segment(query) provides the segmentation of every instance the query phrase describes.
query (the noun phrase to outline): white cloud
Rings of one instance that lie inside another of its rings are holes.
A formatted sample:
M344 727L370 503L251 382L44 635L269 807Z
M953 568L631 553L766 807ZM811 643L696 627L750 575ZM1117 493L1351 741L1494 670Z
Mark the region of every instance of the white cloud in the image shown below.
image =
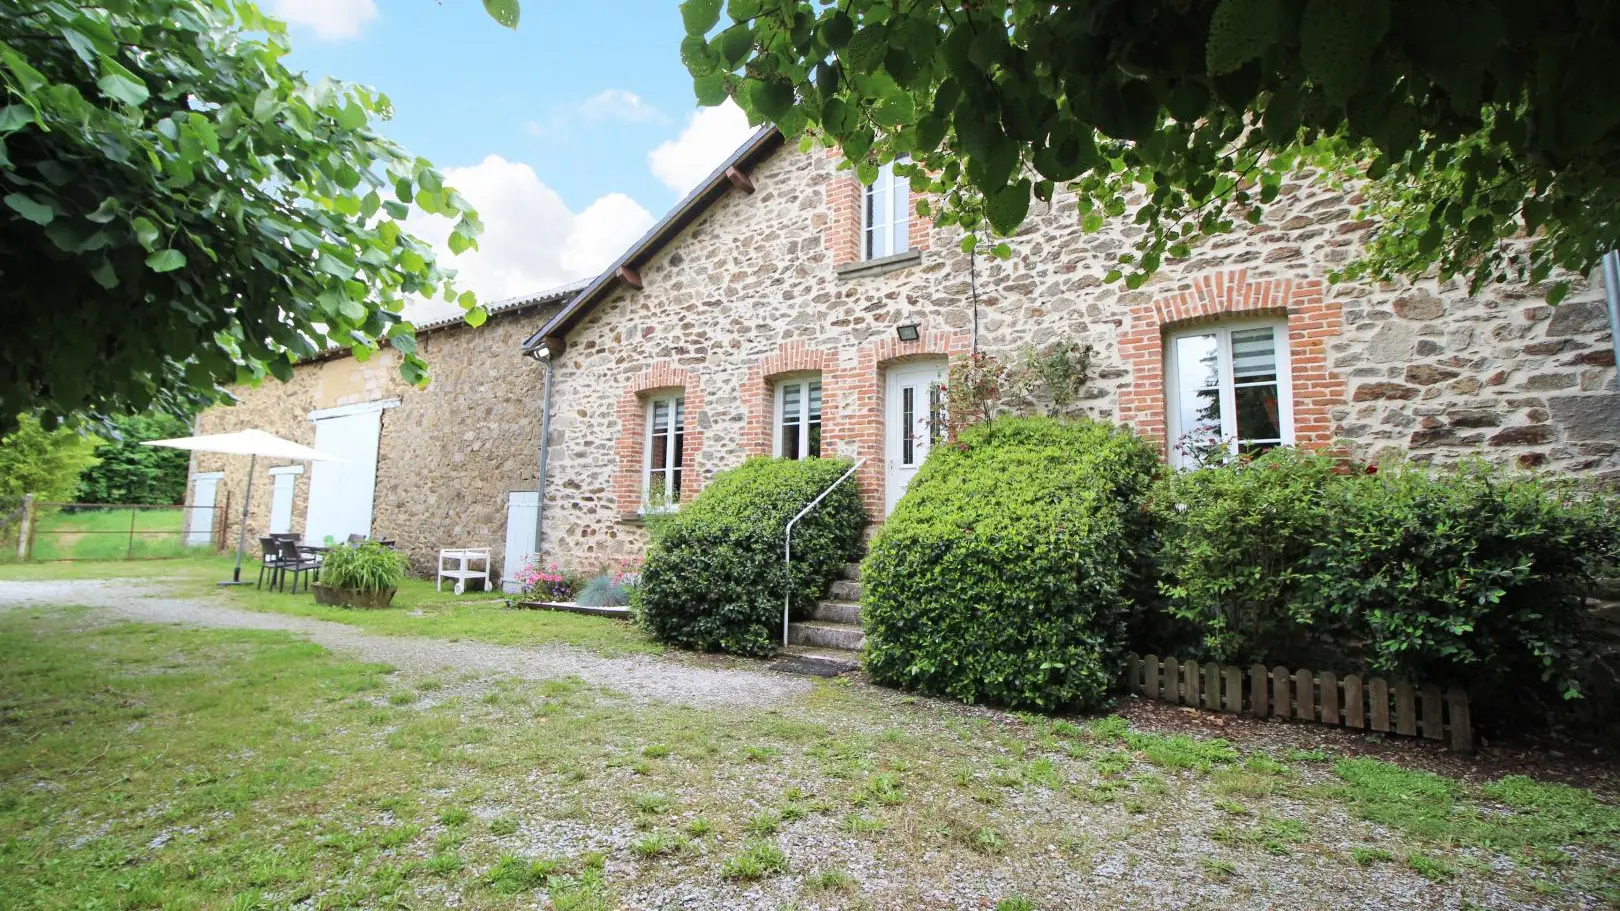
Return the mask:
M664 142L647 154L648 165L654 175L678 194L684 196L734 152L753 132L743 111L729 99L719 106L699 109L691 115L685 127L676 139Z
M271 14L292 24L310 27L320 40L337 41L358 37L366 24L377 17L378 13L374 0L273 0L270 9Z
M452 257L446 243L452 223L436 216L412 215L409 226L415 235L434 244L444 265L457 270L457 285L473 290L483 303L529 294L597 274L651 226L655 217L629 197L615 192L599 198L579 213L573 212L556 192L544 184L529 165L490 155L476 166L446 169L445 178L477 211L484 226L477 249ZM457 313L457 306L437 300L414 303L407 308L408 317L421 322Z
M662 121L666 117L660 110L633 92L621 89L606 89L580 102L576 107L577 111L588 119L619 121L637 123Z

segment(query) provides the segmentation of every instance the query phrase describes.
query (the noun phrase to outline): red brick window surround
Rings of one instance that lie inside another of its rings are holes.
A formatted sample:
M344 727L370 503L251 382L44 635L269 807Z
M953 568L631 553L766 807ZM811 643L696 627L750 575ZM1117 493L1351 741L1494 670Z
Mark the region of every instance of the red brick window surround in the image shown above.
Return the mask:
M1169 334L1188 327L1267 316L1285 320L1292 406L1294 444L1304 448L1326 448L1334 442L1333 408L1346 402L1347 388L1345 377L1329 369L1326 348L1327 340L1344 332L1340 303L1327 300L1322 280L1273 279L1249 281L1246 270L1232 270L1198 277L1188 288L1131 308L1127 324L1120 333L1120 353L1132 375L1132 385L1120 394L1119 420L1130 425L1163 453L1167 452L1168 432L1166 405L1166 341Z
M862 184L852 170L837 170L828 183L826 193L830 216L823 231L823 246L831 253L832 265L836 268L865 260L864 211L869 188ZM909 251L925 251L930 248L932 223L917 214L916 205L921 195L909 192ZM838 149L827 149L827 158L836 165L843 159Z
M647 468L648 403L655 399L677 392L684 397L684 439L680 465L682 478L681 499L688 502L697 494L703 483L696 467L703 443L703 432L700 420L703 404L703 395L695 374L668 361L659 361L635 376L622 392L616 407L620 433L615 445L618 466L614 476L613 491L620 514L632 515L641 511L644 504L644 473Z
M826 433L837 425L837 405L827 394L827 374L836 370L836 358L829 352L808 346L801 342L783 343L774 354L762 358L750 367L744 386L745 423L743 445L745 454L770 456L774 454L776 427L775 398L777 383L788 376L822 373L823 382L822 414L823 454L830 453L826 446Z

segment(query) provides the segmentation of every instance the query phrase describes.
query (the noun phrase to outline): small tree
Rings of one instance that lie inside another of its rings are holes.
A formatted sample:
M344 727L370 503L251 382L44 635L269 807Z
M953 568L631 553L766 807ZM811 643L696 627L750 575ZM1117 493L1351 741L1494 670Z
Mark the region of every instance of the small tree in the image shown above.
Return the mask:
M33 415L21 415L14 430L0 439L0 508L8 508L26 494L32 494L41 500L62 501L71 499L75 493L81 472L95 463L94 451L98 440L67 427L45 430Z

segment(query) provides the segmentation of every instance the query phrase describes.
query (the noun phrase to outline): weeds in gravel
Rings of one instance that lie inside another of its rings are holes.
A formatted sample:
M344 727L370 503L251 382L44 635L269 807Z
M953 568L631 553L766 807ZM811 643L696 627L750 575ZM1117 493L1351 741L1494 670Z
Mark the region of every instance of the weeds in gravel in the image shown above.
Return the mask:
M1225 859L1205 856L1199 859L1200 865L1204 872L1211 877L1219 879L1229 879L1236 875L1237 869L1234 863Z
M492 819L489 825L491 834L497 836L506 836L514 834L519 830L519 824L516 818L508 815L504 815Z
M764 811L750 818L744 829L754 835L767 835L774 834L780 827L782 820L781 815L773 811Z
M1455 875L1456 871L1454 867L1436 858L1417 852L1407 854L1406 863L1410 869L1429 880L1436 882L1443 882L1449 880Z
M1364 868L1379 863L1386 863L1394 860L1394 856L1384 849L1359 846L1350 848L1350 854L1354 862L1359 866Z
M512 854L503 854L486 876L486 883L496 892L511 894L532 890L544 884L548 878L563 868L563 862L553 859L527 860Z
M1000 899L995 906L994 911L1039 911L1036 905L1030 900L1019 895L1012 895Z
M722 867L722 876L727 879L749 881L760 879L766 876L786 872L788 868L788 861L784 852L776 844L762 840L753 840L746 844L741 852L726 860Z
M687 844L686 840L680 836L669 832L654 832L639 838L631 842L630 849L637 857L648 858L659 857L673 854L685 848Z
M812 890L830 892L852 893L856 890L857 884L853 877L843 870L838 868L825 868L814 872L805 879L805 886Z
M885 822L879 818L864 813L852 813L845 816L841 822L841 828L847 833L859 835L868 835L880 833L886 828Z
M1143 754L1150 763L1169 769L1194 769L1208 774L1216 764L1225 765L1235 762L1239 757L1238 752L1224 739L1202 740L1179 734L1170 736L1127 733L1123 739L1131 749Z
M682 832L686 835L693 838L700 838L713 832L714 828L713 823L704 817L698 817L690 820L682 825Z

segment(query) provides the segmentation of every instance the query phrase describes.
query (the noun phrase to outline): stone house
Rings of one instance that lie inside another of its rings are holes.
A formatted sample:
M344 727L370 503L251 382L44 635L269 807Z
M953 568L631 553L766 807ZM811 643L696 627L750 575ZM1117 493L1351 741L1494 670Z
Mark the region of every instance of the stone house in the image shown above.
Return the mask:
M488 305L489 321L475 330L456 317L424 323L417 330L419 351L430 361L432 382L424 389L413 388L400 378L397 353L386 347L365 363L340 348L296 365L293 380L233 388L237 403L208 409L197 417L196 434L218 433L255 427L344 457L344 463L279 463L259 459L248 513L249 555L257 555L256 538L271 531L295 531L314 541L356 533L394 539L410 556L414 572L431 573L440 546L491 547L498 572L507 538L508 513L516 510L519 553L531 552L540 414L539 367L519 351L535 320L545 320L580 288L578 284ZM248 464L246 459L201 453L193 455L188 502L218 503L228 542L235 543ZM193 515L207 523L211 514L199 510Z
M957 229L937 229L915 216L906 184L887 173L865 188L824 149L801 153L768 128L756 134L611 266L557 308L477 330L445 330L426 351L437 378L424 394L347 384L318 404L311 398L328 371L360 371L345 358L299 366L294 383L242 391L243 406L307 429L308 409L390 396L425 402L409 423L424 442L378 458L378 526L400 536L421 566L441 542L498 537L508 494L541 486L541 553L584 572L638 556L645 546L644 514L692 498L712 475L753 455L841 455L863 460L856 478L874 521L885 516L928 451L935 388L951 361L978 350L1007 360L1066 339L1092 347L1094 372L1078 411L1131 425L1177 462L1190 443L1216 437L1249 446L1341 444L1360 460L1407 452L1416 459L1450 461L1476 454L1530 468L1606 476L1620 471L1620 403L1602 287L1581 282L1561 306L1548 308L1535 290L1505 285L1471 297L1459 282L1329 285L1326 273L1349 260L1375 225L1354 220L1352 201L1339 191L1303 180L1286 186L1261 223L1203 243L1185 260L1169 262L1138 291L1100 281L1136 230L1115 221L1096 234L1082 232L1071 196L1034 208L1005 261L961 253ZM534 481L541 423L547 426L542 486ZM520 348L544 361L542 367L513 357Z

